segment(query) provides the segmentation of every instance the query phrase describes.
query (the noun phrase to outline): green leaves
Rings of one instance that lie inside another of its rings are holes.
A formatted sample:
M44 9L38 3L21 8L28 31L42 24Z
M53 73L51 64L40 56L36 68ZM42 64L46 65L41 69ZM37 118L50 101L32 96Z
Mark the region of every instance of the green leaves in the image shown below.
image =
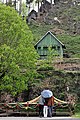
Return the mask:
M21 92L22 90L27 89L28 81L32 81L34 77L36 71L35 69L36 67L35 63L37 59L37 54L35 50L33 44L32 46L33 37L31 32L25 22L26 21L22 21L22 19L15 11L15 10L9 7L7 7L4 5L0 4L0 38L0 90L5 91L6 91L13 94L14 95Z

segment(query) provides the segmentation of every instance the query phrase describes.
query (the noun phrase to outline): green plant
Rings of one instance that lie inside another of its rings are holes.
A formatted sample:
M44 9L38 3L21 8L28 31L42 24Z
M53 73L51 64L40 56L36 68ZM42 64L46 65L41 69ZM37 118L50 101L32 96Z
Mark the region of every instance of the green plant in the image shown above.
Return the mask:
M37 54L32 43L33 37L31 31L29 29L28 25L26 25L26 22L22 20L21 16L18 15L16 11L12 8L5 6L7 5L0 4L0 91L9 92L10 94L17 95L15 94L19 93L25 89L28 89L28 81L33 81L33 79L36 74L36 67L35 63L37 60Z

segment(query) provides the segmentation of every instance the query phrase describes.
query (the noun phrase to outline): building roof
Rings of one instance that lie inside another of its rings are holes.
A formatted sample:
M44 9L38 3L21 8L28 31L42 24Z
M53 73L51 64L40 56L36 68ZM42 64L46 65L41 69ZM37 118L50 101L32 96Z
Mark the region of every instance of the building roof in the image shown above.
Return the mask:
M32 16L30 15L34 13L36 16L37 18L37 12L34 10L33 10L27 15L29 16L27 17Z
M52 33L53 32L48 31L35 45L36 47L37 45L38 44L49 34L57 40L62 46L62 47L66 48L64 44L55 37Z

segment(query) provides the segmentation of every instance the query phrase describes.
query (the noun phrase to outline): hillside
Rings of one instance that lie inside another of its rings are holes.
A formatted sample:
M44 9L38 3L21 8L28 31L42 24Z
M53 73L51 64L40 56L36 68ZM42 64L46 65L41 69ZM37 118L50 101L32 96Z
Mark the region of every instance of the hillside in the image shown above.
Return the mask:
M47 86L53 91L55 97L59 98L65 101L69 94L75 96L76 100L80 100L80 48L80 32L78 28L80 27L79 6L78 5L69 7L69 5L73 5L70 3L64 3L64 4L60 2L61 3L57 3L48 10L46 14L42 13L44 14L36 19L36 20L32 19L30 23L28 24L31 30L30 33L28 28L26 28L26 23L23 22L21 18L17 18L19 17L10 7L6 8L3 6L1 14L2 21L1 24L2 28L1 29L1 36L2 44L5 43L1 48L1 63L0 65L2 66L0 72L1 84L0 88L1 92L0 102L6 102L7 100L7 96L9 93L13 101L21 100L25 101L30 100L34 98L39 95L40 95L41 91ZM32 31L34 38L33 44L34 44L49 30L61 41L65 44L66 48L64 52L69 56L69 58L59 59L59 61L57 60L54 64L54 61L49 61L49 60L45 62L45 60L41 61L38 60L36 63L37 66L35 66L35 61L36 55L33 48L34 48L31 43L32 43L32 37L33 39L31 32ZM74 24L73 18L74 20L74 17L77 25L77 26L76 30L69 26ZM9 12L6 12L6 9L9 9ZM74 30L77 32L72 32L72 30ZM73 11L72 13L68 11ZM3 42L3 37L5 38ZM20 40L21 41L16 41L16 40ZM34 72L37 71L37 74ZM11 44L11 40L13 41ZM37 62L41 62L40 64ZM27 32L27 37L26 35ZM7 37L4 36L6 35Z
M76 57L80 58L80 46L79 48L80 42L80 18L79 14L80 10L80 4L76 3L75 4L71 1L73 0L65 1L65 2L62 0L61 1L54 5L48 10L45 8L47 12L45 13L47 14L44 13L39 17L35 20L32 19L29 24L29 26L33 34L34 38L34 44L48 31L50 31L61 41L65 44L66 48L66 50L64 52L68 54L70 58L71 57Z

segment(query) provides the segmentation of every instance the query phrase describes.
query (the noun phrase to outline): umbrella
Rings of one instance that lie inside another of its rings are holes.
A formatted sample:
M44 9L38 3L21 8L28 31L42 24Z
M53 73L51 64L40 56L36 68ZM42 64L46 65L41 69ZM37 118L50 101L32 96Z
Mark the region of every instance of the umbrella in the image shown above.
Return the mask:
M45 98L50 98L52 95L53 97L53 95L52 91L48 90L44 90L41 92L41 96Z

